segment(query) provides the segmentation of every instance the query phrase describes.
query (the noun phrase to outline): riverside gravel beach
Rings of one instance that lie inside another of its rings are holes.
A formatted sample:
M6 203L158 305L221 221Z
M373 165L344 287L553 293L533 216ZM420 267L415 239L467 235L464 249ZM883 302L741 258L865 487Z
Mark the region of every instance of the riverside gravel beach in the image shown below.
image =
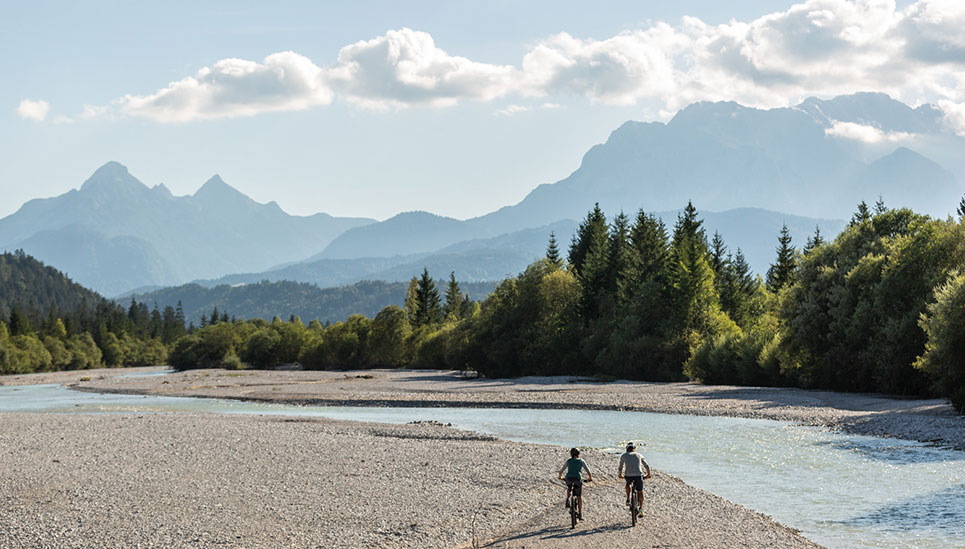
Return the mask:
M749 547L817 547L795 530L658 471L646 485L643 527L629 528L614 456L586 449L583 456L594 466L594 481L586 487L586 520L574 531L565 522L561 484L554 477L565 448L504 441L438 424L393 425L312 418L198 413L61 414L0 412L0 547ZM779 419L864 433L930 440L964 448L963 423L946 402L793 390L627 382L602 383L576 378L469 379L457 372L386 370L339 372L201 370L155 376L123 377L160 369L124 369L0 377L3 386L58 383L83 391L225 398L314 405L445 406L610 409Z

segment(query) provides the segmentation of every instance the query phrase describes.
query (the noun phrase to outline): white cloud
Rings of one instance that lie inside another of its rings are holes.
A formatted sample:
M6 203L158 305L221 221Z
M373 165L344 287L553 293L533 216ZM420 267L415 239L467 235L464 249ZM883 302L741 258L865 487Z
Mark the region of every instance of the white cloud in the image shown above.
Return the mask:
M957 103L947 100L939 101L939 106L944 113L946 123L950 127L960 136L965 137L965 103Z
M388 31L384 36L346 46L339 52L337 65L329 71L331 79L348 101L365 108L380 110L418 105L442 107L453 105L463 100L487 101L501 97L513 90L518 78L518 70L512 67L475 62L463 57L453 56L436 46L432 37L428 33L404 29Z
M633 104L642 97L674 94L677 85L676 66L677 58L686 51L688 40L666 24L659 24L644 31L625 32L604 41L582 40L565 33L558 34L536 45L523 59L524 88L530 95L549 96L565 93L583 95L594 101L619 105Z
M502 109L496 110L493 114L497 116L510 117L522 112L526 112L531 110L531 108L523 105L512 104Z
M405 28L342 47L335 62L324 68L293 52L274 53L262 63L228 58L147 96L125 95L108 107L109 112L167 122L252 115L266 111L297 110L330 103L335 95L360 108L386 110L410 107L448 107L467 101L541 98L549 104L564 96L580 96L592 102L613 105L646 105L666 116L697 100L731 100L755 107L787 106L812 95L826 97L863 91L880 91L913 105L929 102L944 106L949 124L965 133L965 120L959 107L965 102L965 2L958 0L920 0L899 11L894 0L806 0L787 9L750 20L711 26L694 17L684 17L676 26L662 21L600 40L582 38L563 32L534 43L515 66L486 63L451 54L436 45L430 34ZM516 105L496 111L503 116L535 108Z
M914 137L912 134L904 132L886 132L877 127L850 122L833 121L832 126L825 130L826 134L847 139L855 140L871 144L884 142L888 142L892 143L909 140Z
M154 94L143 96L127 95L114 102L121 114L152 119L159 122L182 122L192 120L250 116L264 112L300 110L330 103L334 95L325 80L323 70L306 57L290 51L269 55L262 63L234 58L220 60L211 67L203 67L196 75L172 83ZM97 108L86 109L86 114L98 116Z
M24 99L19 104L16 111L20 117L27 120L42 121L46 118L50 107L49 103L43 100L36 100Z

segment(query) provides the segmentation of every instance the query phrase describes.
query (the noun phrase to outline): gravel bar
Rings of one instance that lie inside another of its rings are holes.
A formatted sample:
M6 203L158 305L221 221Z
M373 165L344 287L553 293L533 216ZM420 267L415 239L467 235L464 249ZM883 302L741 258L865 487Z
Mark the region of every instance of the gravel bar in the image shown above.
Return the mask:
M571 531L563 504L563 490L550 466L565 458L564 448L508 442L436 424L391 425L309 418L179 413L157 414L87 414L1 413L0 422L0 547L494 547L818 547L794 531L768 518L658 472L645 488L645 518L633 529L623 503L622 485L613 477L617 457L587 450L584 456L599 473L585 491L585 521Z

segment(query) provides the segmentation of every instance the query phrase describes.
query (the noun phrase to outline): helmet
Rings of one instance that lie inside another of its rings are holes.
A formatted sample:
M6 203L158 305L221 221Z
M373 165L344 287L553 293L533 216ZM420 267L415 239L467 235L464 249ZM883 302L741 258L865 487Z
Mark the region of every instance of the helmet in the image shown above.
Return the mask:
M571 457L576 457L580 454L580 450L579 449L574 447L574 448L571 449L570 452Z
M631 452L635 450L636 446L633 442L629 442L626 447L627 452Z

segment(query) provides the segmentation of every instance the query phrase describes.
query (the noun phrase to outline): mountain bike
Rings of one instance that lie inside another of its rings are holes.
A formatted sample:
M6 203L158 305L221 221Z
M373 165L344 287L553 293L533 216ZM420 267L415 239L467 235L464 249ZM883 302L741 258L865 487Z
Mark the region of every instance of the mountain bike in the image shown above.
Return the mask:
M571 520L571 529L575 529L577 523L580 519L579 515L577 497L576 495L570 495L575 486L571 489L568 485L567 494L567 501L566 506L568 507ZM582 480L580 481L585 483L592 482L588 479Z

